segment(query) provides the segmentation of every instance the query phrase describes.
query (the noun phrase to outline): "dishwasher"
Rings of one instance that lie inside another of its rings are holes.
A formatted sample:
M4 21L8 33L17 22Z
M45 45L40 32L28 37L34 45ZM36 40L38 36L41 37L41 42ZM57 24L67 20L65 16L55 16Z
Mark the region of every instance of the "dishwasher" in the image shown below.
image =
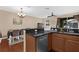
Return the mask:
M36 39L38 39L37 43L38 42L37 46L38 44L37 50L38 48L38 52L48 52L48 35L42 35L44 36L40 36Z

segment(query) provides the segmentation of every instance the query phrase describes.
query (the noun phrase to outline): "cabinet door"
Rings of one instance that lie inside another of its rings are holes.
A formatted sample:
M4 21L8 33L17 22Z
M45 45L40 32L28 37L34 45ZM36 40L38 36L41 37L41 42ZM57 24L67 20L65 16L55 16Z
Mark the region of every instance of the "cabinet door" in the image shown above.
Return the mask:
M65 51L70 52L79 52L79 42L71 40L67 40L65 43Z
M48 51L51 51L52 49L52 33L49 33L48 36Z
M63 38L55 37L53 36L52 44L52 48L53 50L61 52L64 51L64 39Z
M10 51L13 52L23 52L23 42L22 42L15 44L11 46L10 47Z
M9 44L7 39L3 39L0 44L0 51L3 52L9 52Z
M36 50L35 42L35 38L30 35L27 35L26 38L26 51L29 52L35 52Z

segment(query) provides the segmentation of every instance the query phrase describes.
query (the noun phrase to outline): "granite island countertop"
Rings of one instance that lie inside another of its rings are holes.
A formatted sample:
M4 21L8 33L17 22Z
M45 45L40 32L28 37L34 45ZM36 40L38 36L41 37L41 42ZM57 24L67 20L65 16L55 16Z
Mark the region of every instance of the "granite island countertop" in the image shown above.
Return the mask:
M34 32L26 33L35 37L39 37L45 35L49 33L50 33L54 32L53 33L58 31L42 31L38 32Z
M37 32L27 33L28 34L29 34L35 37L39 37L45 35L49 33L56 33L69 35L79 36L79 33L75 33L67 32L59 32L50 30L48 31Z

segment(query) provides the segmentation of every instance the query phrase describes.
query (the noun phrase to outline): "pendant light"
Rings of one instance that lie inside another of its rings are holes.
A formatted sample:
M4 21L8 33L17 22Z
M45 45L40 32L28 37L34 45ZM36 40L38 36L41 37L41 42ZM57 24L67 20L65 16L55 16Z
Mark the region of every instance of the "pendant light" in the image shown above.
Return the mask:
M18 15L20 18L24 18L25 16L25 14L23 12L23 8L21 8L21 12L19 13L18 14Z

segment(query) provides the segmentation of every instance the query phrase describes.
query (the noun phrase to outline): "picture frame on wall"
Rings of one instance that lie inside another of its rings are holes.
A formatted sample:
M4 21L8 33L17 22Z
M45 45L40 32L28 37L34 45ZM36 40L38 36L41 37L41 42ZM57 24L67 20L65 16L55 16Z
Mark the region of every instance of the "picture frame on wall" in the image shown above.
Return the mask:
M13 24L16 25L22 25L22 19L20 18L13 18Z

